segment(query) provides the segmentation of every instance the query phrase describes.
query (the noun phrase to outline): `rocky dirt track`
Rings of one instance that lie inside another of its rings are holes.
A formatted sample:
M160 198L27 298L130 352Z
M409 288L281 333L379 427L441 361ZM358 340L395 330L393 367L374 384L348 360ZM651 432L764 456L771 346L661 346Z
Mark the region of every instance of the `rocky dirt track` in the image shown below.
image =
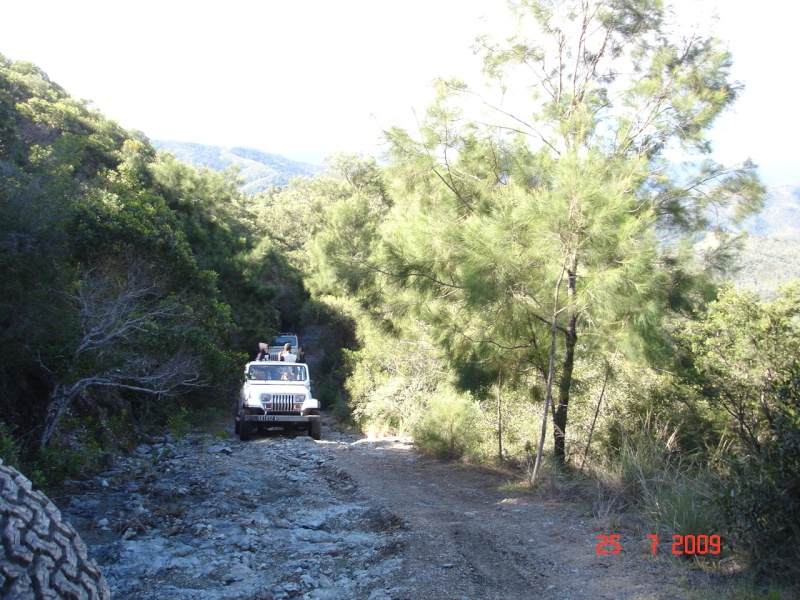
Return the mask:
M114 469L88 481L74 482L54 501L82 535L117 599L390 599L667 598L686 597L687 568L664 556L650 556L648 543L623 535L620 555L597 555L597 536L599 523L571 508L563 508L510 489L502 476L490 471L439 462L417 455L407 439L366 440L324 427L323 441L260 432L252 441L196 435L178 441L168 437L139 447L133 456L119 459Z

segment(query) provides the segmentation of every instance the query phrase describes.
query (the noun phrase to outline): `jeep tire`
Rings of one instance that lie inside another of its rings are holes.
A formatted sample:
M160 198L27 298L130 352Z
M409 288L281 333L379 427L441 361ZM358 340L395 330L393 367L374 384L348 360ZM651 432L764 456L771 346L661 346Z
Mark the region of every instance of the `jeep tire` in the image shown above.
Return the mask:
M252 422L245 419L248 413L244 410L239 412L238 430L238 434L241 441L247 441L251 439L252 433Z
M317 417L312 419L309 423L308 430L308 435L315 440L320 440L322 436L322 426L321 417Z
M13 468L0 463L0 575L0 599L26 599L31 598L81 600L110 599L110 589L98 566L88 555L86 546L75 529L61 518L60 510L43 494L33 490L29 480Z

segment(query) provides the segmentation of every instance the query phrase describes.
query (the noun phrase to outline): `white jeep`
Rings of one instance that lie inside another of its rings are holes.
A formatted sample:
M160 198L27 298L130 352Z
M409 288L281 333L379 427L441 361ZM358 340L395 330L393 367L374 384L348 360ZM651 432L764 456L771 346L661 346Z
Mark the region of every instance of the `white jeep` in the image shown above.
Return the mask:
M275 427L305 429L314 440L321 440L321 425L320 402L312 397L308 366L303 363L292 363L273 361L259 361L248 363L245 368L245 381L239 397L235 418L235 431L243 441L250 440L253 429Z

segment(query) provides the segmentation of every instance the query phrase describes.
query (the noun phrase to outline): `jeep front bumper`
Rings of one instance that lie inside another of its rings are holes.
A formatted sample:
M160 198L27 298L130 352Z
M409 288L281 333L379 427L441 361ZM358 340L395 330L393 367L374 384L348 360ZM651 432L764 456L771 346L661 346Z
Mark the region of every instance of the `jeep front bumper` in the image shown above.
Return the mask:
M285 423L289 422L300 423L307 423L313 420L322 418L318 415L284 415L262 414L247 414L242 416L245 421L256 422L268 422Z

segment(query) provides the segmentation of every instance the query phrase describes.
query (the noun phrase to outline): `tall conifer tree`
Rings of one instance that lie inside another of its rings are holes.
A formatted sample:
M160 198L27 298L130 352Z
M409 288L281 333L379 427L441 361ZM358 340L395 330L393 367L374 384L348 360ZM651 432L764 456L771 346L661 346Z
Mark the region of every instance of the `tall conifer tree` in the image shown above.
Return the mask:
M545 422L551 409L556 460L566 458L565 436L576 353L607 349L610 345L635 350L658 323L665 310L680 303L691 286L680 258L686 235L722 224L709 221L716 214L735 221L758 208L764 191L750 162L730 169L714 163L706 134L717 116L735 100L737 85L729 80L730 55L714 38L672 28L669 11L657 0L527 0L514 6L520 18L520 33L500 45L478 40L486 75L501 91L506 102L493 104L457 82L439 82L436 99L414 134L395 128L388 133L395 207L384 225L384 269L393 274L396 304L415 307L467 379L483 376L492 381L501 365L538 372L546 384ZM729 241L721 235L713 257L722 257ZM669 159L680 153L700 158L679 164Z

